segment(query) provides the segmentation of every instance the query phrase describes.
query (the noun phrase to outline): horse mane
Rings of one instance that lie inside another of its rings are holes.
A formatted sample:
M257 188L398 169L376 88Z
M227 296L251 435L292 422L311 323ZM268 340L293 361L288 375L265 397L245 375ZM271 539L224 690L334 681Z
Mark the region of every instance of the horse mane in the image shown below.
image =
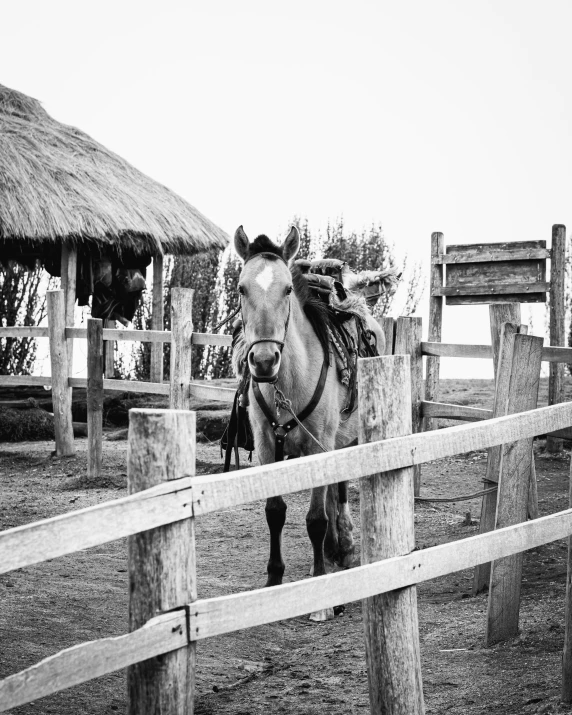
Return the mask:
M270 239L266 235L261 234L249 245L248 252L245 262L246 262L257 255L264 253L266 258L273 260L280 259L286 262L284 256L282 247L278 246Z

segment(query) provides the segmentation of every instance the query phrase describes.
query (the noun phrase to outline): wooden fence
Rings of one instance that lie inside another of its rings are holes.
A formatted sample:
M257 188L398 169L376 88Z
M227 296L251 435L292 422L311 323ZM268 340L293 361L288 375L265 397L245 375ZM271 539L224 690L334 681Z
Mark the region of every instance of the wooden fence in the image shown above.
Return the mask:
M418 714L424 712L419 655L415 584L490 561L514 576L518 573L507 559L534 547L572 535L572 509L421 551L412 551L414 540L412 470L415 465L453 455L501 445L506 457L524 440L572 426L572 403L560 404L432 432L411 435L409 356L388 356L360 361L360 445L347 449L225 474L194 476L195 414L184 410L131 410L130 420L129 496L0 533L0 573L24 567L129 535L131 632L117 638L106 638L74 646L0 682L0 712L127 666L131 714L146 715L152 699L164 713L192 712L196 666L194 644L199 640L365 598L366 646L372 713ZM362 525L363 565L350 570L271 588L205 599L196 597L194 520L202 515L251 501L337 482L342 476L363 479L359 487L369 495ZM492 588L488 619L498 605L519 612L509 592ZM160 573L187 573L186 585L161 588ZM514 461L518 483L528 485L529 473L519 471L519 459ZM383 616L385 637L379 640L375 623ZM564 683L571 683L569 659L565 660ZM572 651L572 638L568 626L565 650Z

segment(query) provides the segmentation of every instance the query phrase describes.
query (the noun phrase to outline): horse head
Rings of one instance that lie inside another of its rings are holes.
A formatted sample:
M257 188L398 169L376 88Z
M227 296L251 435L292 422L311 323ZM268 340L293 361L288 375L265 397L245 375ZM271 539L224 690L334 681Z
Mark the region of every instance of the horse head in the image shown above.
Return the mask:
M252 378L259 382L274 382L277 378L281 362L281 357L290 319L293 284L292 277L288 264L297 254L300 243L299 233L296 227L292 227L282 246L276 246L266 235L260 235L251 244L241 225L235 233L234 242L235 250L244 263L238 286L240 297L244 335L248 349L248 364Z

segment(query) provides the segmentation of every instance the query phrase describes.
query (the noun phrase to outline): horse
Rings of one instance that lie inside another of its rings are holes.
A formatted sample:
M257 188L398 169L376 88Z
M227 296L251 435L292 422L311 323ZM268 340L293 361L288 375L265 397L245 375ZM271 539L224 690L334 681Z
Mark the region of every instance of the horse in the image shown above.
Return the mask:
M265 235L260 235L251 244L241 225L234 235L234 247L243 264L238 283L242 325L242 331L233 353L234 370L242 374L247 369L251 377L247 395L248 410L260 463L267 464L285 457L289 459L342 448L357 443L357 415L354 405L350 414L345 414L350 387L339 379L332 340L332 314L327 305L310 292L308 281L294 262L300 243L298 230L293 226L282 245L278 246ZM344 480L336 484L312 489L306 524L313 551L313 576L320 576L330 571L336 562L342 569L351 566L355 548L352 534L353 524L348 503L348 482ZM266 587L282 584L285 566L282 556L281 537L286 517L287 506L282 496L267 498L265 513L270 535L270 548ZM368 311L363 297L351 294L338 308L358 314L377 346L377 354L384 353L384 336L378 324ZM293 420L281 425L275 405L276 395L282 396L303 425ZM335 616L332 608L311 614L310 619L317 621L329 620Z

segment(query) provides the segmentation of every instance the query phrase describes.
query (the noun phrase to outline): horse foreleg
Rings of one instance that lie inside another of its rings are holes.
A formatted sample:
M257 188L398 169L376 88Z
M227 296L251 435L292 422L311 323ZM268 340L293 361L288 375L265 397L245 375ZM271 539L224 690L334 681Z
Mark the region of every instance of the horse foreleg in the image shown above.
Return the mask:
M326 566L324 556L324 543L328 527L328 518L326 510L327 487L320 487L312 489L310 508L306 517L307 529L310 540L312 544L314 560L313 563L313 575L318 576L326 574ZM323 621L333 619L334 615L333 607L315 612L310 615L310 619L316 621Z
M281 541L282 531L285 523L287 506L284 500L281 496L268 498L265 509L266 517L270 533L270 555L267 567L268 578L265 586L270 586L281 585L285 567L281 552Z
M352 532L353 526L348 501L348 481L338 483L339 505L337 518L338 540L339 547L338 562L342 568L348 568L352 565L355 546Z

